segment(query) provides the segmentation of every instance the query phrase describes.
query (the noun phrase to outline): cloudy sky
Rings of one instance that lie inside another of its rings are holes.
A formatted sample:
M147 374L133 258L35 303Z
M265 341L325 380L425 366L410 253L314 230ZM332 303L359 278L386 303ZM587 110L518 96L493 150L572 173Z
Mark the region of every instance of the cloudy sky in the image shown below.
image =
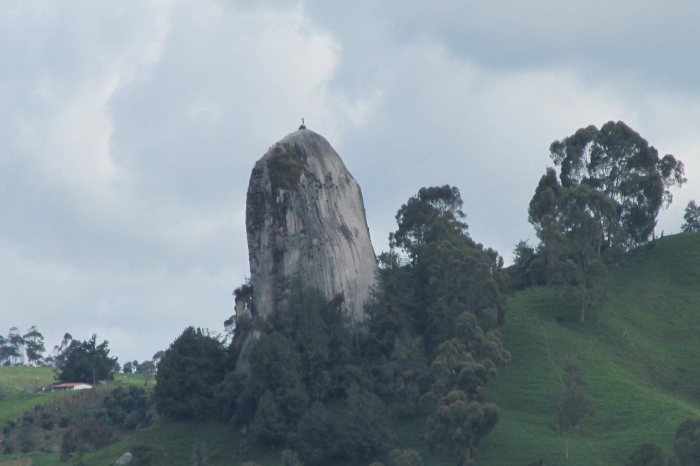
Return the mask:
M77 339L105 338L120 361L147 359L169 345L188 324L223 331L223 321L234 313L231 292L248 274L244 219L245 197L250 169L269 146L297 128L303 115L309 128L328 138L362 187L375 251L385 250L397 208L423 186L451 184L461 189L472 237L509 257L519 239L536 240L525 211L539 178L549 164L548 145L584 126L623 119L663 153L672 153L685 162L688 184L675 192L675 203L660 218L657 234L679 232L687 200L700 198L700 4L684 1L589 0L576 2L435 0L431 2L383 2L162 0L78 1L5 0L0 5L0 330L37 325L51 348L68 331Z

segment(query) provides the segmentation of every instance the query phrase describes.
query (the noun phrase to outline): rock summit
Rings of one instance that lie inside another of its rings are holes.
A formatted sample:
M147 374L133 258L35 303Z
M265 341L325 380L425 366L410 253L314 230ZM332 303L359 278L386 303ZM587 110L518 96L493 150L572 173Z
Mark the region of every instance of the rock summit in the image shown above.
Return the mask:
M298 276L305 286L319 289L329 299L339 293L344 294L346 311L354 324L364 319L363 306L368 297L377 269L376 259L371 243L360 187L347 169L340 157L327 140L318 134L303 127L273 145L255 165L252 171L247 194L246 223L252 290L251 313L264 317L272 313L283 312L292 281Z

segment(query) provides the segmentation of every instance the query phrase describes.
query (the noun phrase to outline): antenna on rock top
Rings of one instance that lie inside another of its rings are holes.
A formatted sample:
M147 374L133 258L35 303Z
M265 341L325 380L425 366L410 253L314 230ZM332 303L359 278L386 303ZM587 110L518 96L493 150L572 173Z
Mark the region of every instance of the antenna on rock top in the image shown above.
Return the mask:
M302 116L301 121L302 119L302 124L300 125L299 130L303 130L307 129L304 123L304 119Z

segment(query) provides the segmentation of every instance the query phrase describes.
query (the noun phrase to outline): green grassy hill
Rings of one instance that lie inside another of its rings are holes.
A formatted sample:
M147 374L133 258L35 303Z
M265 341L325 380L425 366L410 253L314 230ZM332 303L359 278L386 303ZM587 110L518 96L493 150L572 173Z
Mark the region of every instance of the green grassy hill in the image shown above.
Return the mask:
M588 311L586 323L578 323L578 311L569 299L548 288L528 289L510 298L508 320L503 329L505 344L512 354L512 364L500 370L500 378L488 388L487 397L501 408L501 421L485 442L478 464L485 466L524 466L540 458L557 465L622 465L636 445L653 441L670 453L675 430L682 421L692 416L700 416L700 234L683 234L660 239L655 244L634 253L626 265L609 271L607 278L607 300L600 309ZM171 423L161 421L153 427L95 454L86 455L87 466L110 464L140 439L146 439L165 453L166 464L189 466L195 444L206 444L212 465L237 465L250 458L266 466L279 465L279 452L259 451L246 446L243 434L232 432L226 425ZM561 389L564 361L568 358L577 359L585 372L596 407L596 416L583 422L582 435L570 438L570 460L564 458L565 437L554 430L554 396ZM423 431L424 419L417 419L397 427L401 447L419 450L428 466L453 465L451 460L434 458L417 436ZM8 378L7 374L18 369L0 368L0 391L12 390L19 397L17 387L32 388L34 372ZM55 464L56 455L34 455L34 465ZM11 405L6 399L0 402L0 422Z
M633 449L643 442L655 442L670 453L675 430L684 419L700 415L700 234L684 234L659 239L653 247L635 252L628 264L609 272L607 279L607 300L601 309L589 313L584 324L577 322L577 312L571 303L551 289L537 288L522 292L510 299L508 321L503 330L506 346L513 355L511 366L501 370L501 378L488 389L488 397L501 408L501 421L484 445L478 464L486 466L524 465L541 458L556 464L585 465L622 465ZM561 378L566 357L576 359L584 369L596 407L596 417L584 421L582 435L571 439L569 461L565 461L565 437L554 430L554 396L562 387Z

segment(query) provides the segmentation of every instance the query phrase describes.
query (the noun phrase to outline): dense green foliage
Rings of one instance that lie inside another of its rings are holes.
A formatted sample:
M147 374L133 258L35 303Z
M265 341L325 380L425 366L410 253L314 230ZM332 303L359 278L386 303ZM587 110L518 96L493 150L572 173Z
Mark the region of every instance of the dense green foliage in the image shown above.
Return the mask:
M656 223L656 218L661 208L669 205L672 199L670 188L685 183L684 165L671 154L660 158L657 150L622 121L609 121L599 129L592 125L578 130L574 135L552 143L550 153L554 163L561 169L560 178L562 187L567 188L586 186L601 193L615 204L616 210L615 223L603 224L605 242L621 242L628 247L645 243L651 236Z
M608 264L617 263L626 256L626 251L647 242L653 233L658 213L662 207L668 207L672 200L671 188L685 183L683 163L670 154L660 158L656 149L623 122L607 122L600 130L594 126L580 129L572 136L553 142L550 148L551 158L561 171L558 177L555 168L549 168L540 180L528 208L529 220L533 225L540 242L535 251L522 242L516 246L514 266L509 269L516 291L532 284L554 284L561 287L578 303L579 319L583 323L588 308L601 305L605 297L603 283Z
M506 316L504 263L497 253L474 242L468 235L459 190L445 186L421 189L397 213L398 230L391 235L392 251L382 256L376 288L366 308L368 318L360 327L352 327L345 314L342 296L328 299L316 290L306 288L300 279L293 282L284 311L262 319L254 315L236 320L233 342L225 349L219 341L188 329L173 344L159 363L155 393L158 412L176 419L209 419L216 413L219 419L247 431L255 443L289 450L308 466L350 461L357 463L387 456L396 438L389 426L394 419L414 417L422 403L439 407L426 427L431 450L452 454L459 464L472 464L482 441L499 419L497 406L484 402L485 386L497 376L497 366L509 363L510 355L504 348L498 330ZM460 410L460 423L448 422L445 409ZM201 386L192 382L196 377L208 382ZM245 371L236 366L245 357ZM252 348L243 357L244 347Z
M62 359L57 363L56 370L56 379L60 382L81 382L92 384L105 380L114 380L115 365L118 369L117 358L109 356L108 342L104 341L98 345L96 336L94 333L90 339L82 342L73 339L62 355Z
M372 384L356 348L358 343L348 327L340 297L328 301L318 291L304 288L298 280L293 287L285 312L268 318L265 330L255 344L250 360L250 371L247 376L229 371L221 397L227 405L236 407L230 411L234 424L248 425L255 440L263 444L291 447L307 465L326 464L350 458L369 458L387 450L391 438L384 403L372 391Z
M169 347L158 364L157 383L154 390L154 395L158 412L174 419L209 419L218 415L217 403L214 395L219 383L223 380L224 362L223 348L220 342L205 331L188 327Z
M147 427L154 421L153 404L151 398L151 393L147 392L144 388L132 386L125 388L120 386L113 390L109 396L103 400L104 414L111 424L129 430Z

